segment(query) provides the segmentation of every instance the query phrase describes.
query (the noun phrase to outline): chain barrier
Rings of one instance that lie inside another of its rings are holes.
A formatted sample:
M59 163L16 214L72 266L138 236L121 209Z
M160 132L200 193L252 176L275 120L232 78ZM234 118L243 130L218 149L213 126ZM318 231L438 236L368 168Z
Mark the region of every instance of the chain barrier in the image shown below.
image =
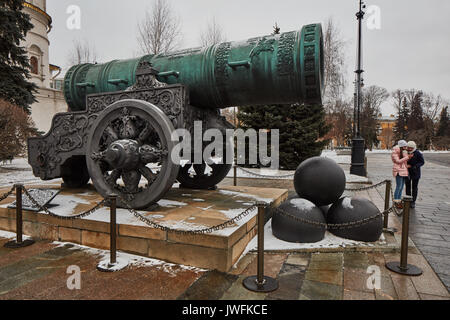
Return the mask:
M368 190L377 188L378 187L387 183L388 180L384 180L386 181L383 181L374 185L368 186L370 187L365 187L350 189L345 189L345 191L355 191L355 192Z
M9 191L1 196L0 197L0 202L1 202L7 198L12 194L14 193L15 187L13 186Z
M252 171L242 168L244 167L237 166L236 167L244 172L257 177L276 179L289 178L290 178L294 177L295 173L286 175L281 175L277 176L273 175L264 175L252 172Z
M60 219L65 220L73 220L80 219L84 217L88 216L99 209L105 205L107 200L105 199L104 199L97 204L95 206L88 210L79 214L72 216L62 216L54 213L49 210L44 206L43 206L36 201L31 195L25 187L23 187L23 191L33 204L34 206L38 207L38 209L45 212L50 216Z
M306 219L294 216L279 208L274 208L274 212L296 221L311 225L318 228L325 228L329 230L332 229L346 229L353 228L359 226L364 225L376 219L392 212L394 207L391 208L364 219L340 224L329 224L316 221L313 221Z
M142 216L141 214L131 207L127 201L120 196L117 197L126 205L128 211L141 221L154 228L159 229L166 232L171 232L179 234L207 234L224 229L232 225L246 216L252 211L257 208L255 205L251 206L241 213L235 217L218 225L211 227L202 229L192 230L183 230L173 229L156 223L146 217Z

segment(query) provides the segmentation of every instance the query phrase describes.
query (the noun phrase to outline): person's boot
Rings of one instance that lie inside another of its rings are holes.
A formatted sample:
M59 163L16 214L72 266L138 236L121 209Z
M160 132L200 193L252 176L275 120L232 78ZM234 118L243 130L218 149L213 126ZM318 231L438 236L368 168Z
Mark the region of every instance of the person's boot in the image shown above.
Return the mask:
M414 209L415 207L415 202L412 202L410 206L410 208Z

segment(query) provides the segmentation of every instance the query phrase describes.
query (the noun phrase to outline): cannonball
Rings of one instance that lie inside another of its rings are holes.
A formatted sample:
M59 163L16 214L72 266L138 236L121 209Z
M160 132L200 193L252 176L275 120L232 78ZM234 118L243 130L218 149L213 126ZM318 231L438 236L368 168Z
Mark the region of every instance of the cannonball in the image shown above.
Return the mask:
M340 224L359 221L375 215L381 211L369 200L364 198L355 198L345 197L342 198L332 205L328 212L327 219L327 224ZM381 215L367 223L353 227L339 228L341 229L330 228L329 231L339 237L357 241L372 242L379 240L383 229L383 221Z
M327 206L323 206L319 207L323 214L325 219L327 218L327 215L329 210L331 206L332 205L325 205Z
M311 243L321 241L324 237L326 229L325 226L316 226L296 220L291 217L283 215L280 213L275 211L272 218L272 231L274 236L283 241L299 243ZM297 198L291 198L283 202L279 207L279 209L295 217L317 222L325 223L325 219L320 209L311 202L305 199Z
M294 187L299 197L309 200L319 207L331 204L337 201L341 197L345 190L346 180L345 174L343 170L334 160L323 157L313 157L302 162L296 170L294 178Z

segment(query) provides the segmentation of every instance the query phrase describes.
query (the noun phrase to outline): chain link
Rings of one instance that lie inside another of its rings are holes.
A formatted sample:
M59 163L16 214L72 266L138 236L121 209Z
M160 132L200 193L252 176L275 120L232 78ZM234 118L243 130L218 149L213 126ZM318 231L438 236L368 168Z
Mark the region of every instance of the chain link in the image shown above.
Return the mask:
M396 206L396 202L394 200L394 195L392 187L390 191L391 195L393 211L398 217L401 217L403 215L403 211L398 211L398 208Z
M54 213L49 210L44 206L43 206L36 201L31 195L25 187L23 187L23 191L33 204L35 206L39 208L39 210L46 212L48 215L59 219L66 220L73 220L80 219L89 215L96 211L102 207L106 204L106 199L104 199L97 204L95 206L88 210L79 214L71 216L62 216Z
M294 216L279 208L274 208L274 212L282 215L293 220L314 226L314 227L330 229L342 229L353 228L359 226L364 225L376 219L392 212L393 208L392 207L382 212L378 212L377 214L361 220L346 223L338 224L329 224L310 220L299 217Z
M1 202L7 198L12 194L13 194L15 187L13 186L9 191L1 196L0 197L0 202Z
M295 173L294 174L282 175L277 176L273 175L264 175L252 172L252 171L242 168L244 167L237 166L236 167L244 172L257 177L260 177L272 179L289 178L294 177Z
M368 187L357 188L351 189L345 189L345 191L355 191L355 192L359 191L363 191L377 188L378 187L387 183L388 180L384 180L386 181L383 181L374 185L372 185Z
M232 225L246 216L252 211L257 208L255 205L251 206L241 213L235 217L221 224L211 227L202 229L192 230L183 230L173 229L156 223L146 217L143 216L129 205L129 203L119 195L118 197L126 206L128 211L141 221L154 228L159 229L163 231L176 233L179 234L207 234L224 229Z

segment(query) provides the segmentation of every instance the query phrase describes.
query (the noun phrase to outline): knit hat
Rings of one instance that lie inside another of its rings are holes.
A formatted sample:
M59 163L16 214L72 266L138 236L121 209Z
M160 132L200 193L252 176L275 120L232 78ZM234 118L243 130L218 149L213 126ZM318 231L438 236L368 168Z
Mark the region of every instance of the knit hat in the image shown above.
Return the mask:
M405 147L409 146L408 145L408 143L404 140L400 140L399 142L398 140L398 145L400 148Z
M407 147L410 148L412 148L414 152L417 148L417 146L415 142L414 141L410 141L407 143Z

